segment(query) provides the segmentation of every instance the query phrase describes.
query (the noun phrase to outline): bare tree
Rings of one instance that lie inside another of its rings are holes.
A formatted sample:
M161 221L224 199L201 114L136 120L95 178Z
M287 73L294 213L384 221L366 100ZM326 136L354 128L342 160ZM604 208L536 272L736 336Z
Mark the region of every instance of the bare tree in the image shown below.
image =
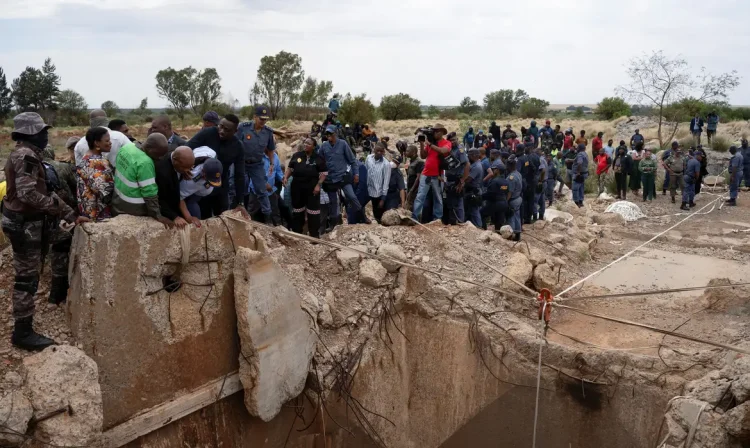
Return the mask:
M616 89L620 95L638 104L652 106L658 122L658 139L661 148L665 148L674 137L679 125L677 116L665 117L670 105L692 97L700 101L711 102L726 100L728 93L739 85L739 78L735 71L718 75L709 74L703 67L698 75L690 71L687 61L680 56L672 59L664 55L662 51L655 51L648 55L640 56L632 59L626 69L631 82ZM667 125L670 129L666 132L667 139L663 130Z

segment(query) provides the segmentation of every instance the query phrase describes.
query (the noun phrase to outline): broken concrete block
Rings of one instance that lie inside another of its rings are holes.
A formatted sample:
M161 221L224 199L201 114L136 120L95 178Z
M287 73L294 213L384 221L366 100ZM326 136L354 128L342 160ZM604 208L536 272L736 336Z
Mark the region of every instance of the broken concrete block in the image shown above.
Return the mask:
M361 262L359 268L360 280L363 284L374 287L380 286L383 282L387 274L387 270L383 266L378 260L368 259Z
M615 213L595 213L592 218L594 223L601 225L622 225L626 224L626 222L622 215Z
M394 244L382 244L378 249L377 254L383 256L391 258L397 260L405 262L408 260L402 249L398 246ZM401 265L388 261L383 260L381 263L385 267L387 271L392 273L397 272Z
M25 434L28 428L28 424L33 415L33 409L31 403L23 394L20 390L13 390L0 398L0 418L3 428L0 432L0 444L3 446L20 446L26 439Z
M685 390L687 395L696 399L708 402L712 405L718 405L727 390L730 386L729 380L723 378L719 378L719 371L712 371L707 375L697 380L687 383Z
M34 432L35 437L57 446L84 446L98 443L102 433L103 415L102 397L97 364L80 349L70 346L52 346L39 353L24 359L22 368L25 374L25 388L32 405L34 418L38 418L68 407L66 412L38 423Z
M249 413L267 422L271 420L280 412L282 405L302 392L315 346L315 336L309 327L308 318L301 308L301 298L280 267L269 258L258 252L240 247L235 258L234 275L234 293L237 316L237 327L240 337L241 350L239 374L241 383L245 389L244 402Z
M743 403L750 399L750 373L742 375L738 378L732 382L731 391L737 402L738 403Z
M750 402L746 402L733 408L726 413L725 426L728 433L743 442L750 442Z
M515 252L510 257L506 264L504 271L506 275L522 284L526 284L531 279L533 271L533 265L525 255L521 253Z
M553 290L556 285L557 287L557 274L551 265L545 263L536 266L533 273L533 282L536 289L547 288L545 289Z
M508 225L503 225L499 230L501 236L506 239L510 239L514 234L513 229Z
M340 250L336 252L336 256L339 263L344 269L348 270L352 270L357 268L359 264L360 258L360 254L356 252L347 250Z

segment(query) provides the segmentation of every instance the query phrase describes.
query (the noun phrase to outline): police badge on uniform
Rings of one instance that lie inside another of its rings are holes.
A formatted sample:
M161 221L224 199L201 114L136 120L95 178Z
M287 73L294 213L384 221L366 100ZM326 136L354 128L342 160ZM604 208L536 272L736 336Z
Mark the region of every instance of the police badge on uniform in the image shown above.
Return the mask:
M301 157L300 159L299 157L297 160L297 163L301 163L302 161Z

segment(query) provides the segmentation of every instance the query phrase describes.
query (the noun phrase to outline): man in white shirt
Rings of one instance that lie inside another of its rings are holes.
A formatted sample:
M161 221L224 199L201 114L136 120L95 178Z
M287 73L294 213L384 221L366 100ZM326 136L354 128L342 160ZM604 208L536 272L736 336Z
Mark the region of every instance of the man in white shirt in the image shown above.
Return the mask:
M90 127L103 127L108 129L108 131L112 145L110 152L105 155L114 169L116 165L116 156L120 149L125 145L131 142L129 138L124 134L120 132L111 130L107 128L109 121L104 111L99 109L91 112L90 117ZM88 144L85 138L79 140L74 149L75 161L76 167L81 162L83 158L89 150Z
M389 161L384 158L385 148L382 143L377 143L374 149L374 153L369 155L364 163L367 170L367 182L368 194L373 206L373 214L379 223L385 210L385 201L388 191L390 179L391 169Z

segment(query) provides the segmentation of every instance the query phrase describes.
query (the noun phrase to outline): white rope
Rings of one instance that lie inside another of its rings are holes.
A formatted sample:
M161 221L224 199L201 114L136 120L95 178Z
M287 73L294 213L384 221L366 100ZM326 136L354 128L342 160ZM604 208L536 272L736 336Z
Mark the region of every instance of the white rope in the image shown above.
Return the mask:
M563 295L579 285L599 274L612 266L627 258L644 247L670 231L674 229L712 204L715 206L716 201L721 200L721 197L706 204L700 209L681 220L674 225L661 232L650 239L624 255L598 270L568 287L555 297L560 300L562 295Z
M538 415L541 379L542 367L542 356L543 348L545 344L546 340L545 332L543 331L540 342L538 360L538 372L537 377L536 396L534 417L533 432L533 437L532 448L536 448L536 441L537 427ZM548 302L544 301L541 317L544 318ZM543 324L546 325L543 319Z

